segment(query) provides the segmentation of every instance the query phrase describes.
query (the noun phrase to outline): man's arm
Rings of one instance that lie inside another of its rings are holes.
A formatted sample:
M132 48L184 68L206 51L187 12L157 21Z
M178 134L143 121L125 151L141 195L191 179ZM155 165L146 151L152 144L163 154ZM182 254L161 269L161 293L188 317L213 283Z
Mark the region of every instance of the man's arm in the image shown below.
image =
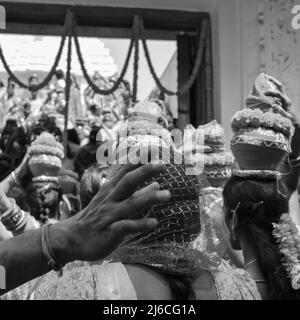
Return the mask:
M32 231L28 232L16 237L0 242L0 264L5 270L6 286L4 290L0 290L0 295L20 285L44 274L51 270L47 263L47 262L43 255L41 247L41 229ZM55 251L56 250L63 250L56 246L67 247L69 246L65 242L64 237L60 235L59 228L54 228L53 233L53 239L61 239L61 245L56 241L52 244Z
M148 232L157 225L156 219L135 219L141 211L157 203L169 201L171 194L165 190L160 191L158 183L153 183L141 190L136 191L141 184L148 179L161 173L164 167L160 165L144 165L135 170L136 166L128 165L122 168L109 182L104 185L85 209L68 219L49 226L50 245L58 262L62 265L75 260L92 261L105 258L109 254L122 242L127 235L142 232ZM37 229L5 241L0 242L0 265L6 269L6 289L0 291L1 295L8 291L46 273L50 270L43 252L41 237L43 230Z

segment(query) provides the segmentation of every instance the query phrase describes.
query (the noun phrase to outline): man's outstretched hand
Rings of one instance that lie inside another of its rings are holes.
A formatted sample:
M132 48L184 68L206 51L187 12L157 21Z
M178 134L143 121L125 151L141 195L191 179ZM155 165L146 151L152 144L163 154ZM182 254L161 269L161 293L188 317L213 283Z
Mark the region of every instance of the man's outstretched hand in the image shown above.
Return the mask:
M155 204L168 201L171 196L169 190L159 190L159 184L155 182L141 190L137 191L138 187L150 178L159 175L164 169L164 165L150 165L136 166L129 164L118 171L114 177L101 188L88 206L76 215L69 219L51 226L53 247L59 261L65 263L74 260L92 261L104 258L117 248L127 235L137 233L151 231L157 224L157 220L148 218L135 219L143 210L150 207Z

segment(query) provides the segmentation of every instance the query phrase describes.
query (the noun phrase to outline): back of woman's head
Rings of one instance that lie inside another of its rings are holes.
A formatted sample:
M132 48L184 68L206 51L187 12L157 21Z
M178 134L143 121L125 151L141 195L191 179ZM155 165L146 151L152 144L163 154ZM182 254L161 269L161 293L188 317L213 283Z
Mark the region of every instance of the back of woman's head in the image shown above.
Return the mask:
M236 232L239 239L245 241L250 248L255 251L257 261L267 281L270 299L293 299L300 295L297 291L293 290L285 270L281 264L281 261L283 257L279 250L276 240L273 236L273 223L279 223L281 215L288 212L288 195L285 187L276 180L264 180L252 178L247 178L231 177L228 181L224 188L223 195L227 221L231 218L233 214L236 214L237 220Z
M108 166L103 166L96 164L86 169L81 179L80 188L80 197L81 205L82 209L86 207L100 189L103 184L107 181L108 173Z
M0 155L0 181L1 181L8 176L8 174L12 171L13 167L12 166L12 162L13 162L11 158L8 154L2 153Z
M27 192L27 197L31 215L33 215L36 219L42 223L47 223L49 219L59 220L60 216L59 205L62 199L62 191L60 186L58 182L50 181L32 181L28 187Z

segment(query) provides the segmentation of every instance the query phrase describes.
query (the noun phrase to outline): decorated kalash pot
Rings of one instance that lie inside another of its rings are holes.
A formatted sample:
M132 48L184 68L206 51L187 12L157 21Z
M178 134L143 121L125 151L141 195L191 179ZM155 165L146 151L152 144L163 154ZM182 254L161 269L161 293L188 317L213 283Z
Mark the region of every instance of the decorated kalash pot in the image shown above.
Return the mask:
M290 101L282 89L282 85L275 79L265 74L260 74L256 80L253 88L246 101L246 108L238 112L233 116L231 124L234 136L231 142L231 149L241 170L253 170L278 171L281 163L289 153L291 140L294 133L294 128L292 123L287 116L287 112L290 106Z
M146 148L151 146L151 163L161 162L165 164L165 170L156 177L148 180L142 187L156 181L160 186L161 190L168 189L171 194L171 198L168 202L155 205L141 213L138 218L149 217L158 219L158 225L152 232L131 236L125 241L119 249L125 255L120 259L124 263L133 263L153 267L160 271L180 276L185 275L191 276L200 269L207 267L203 255L194 246L194 240L199 236L200 230L198 180L196 176L186 174L186 165L174 162L178 152L175 148L165 121L165 117L160 107L153 102L146 101L138 103L133 109L133 113L129 119L127 135L117 148L117 152L124 159L127 151L127 157L132 160L139 152L150 150ZM115 166L117 170L123 165ZM112 169L111 176L116 172Z
M62 166L62 159L64 158L64 154L63 147L60 143L56 141L53 135L47 132L43 132L31 145L29 152L30 156L29 163L29 167L31 172L35 177L43 175L50 176L56 176L61 168Z
M144 101L135 105L131 113L126 126L122 127L120 134L120 143L117 155L121 163L124 164L124 156L128 160L132 161L131 157L139 156L139 152L142 150L152 148L152 158L155 152L158 152L159 148L170 150L171 137L167 127L168 123L166 117L161 108L161 107L154 102L150 101ZM137 152L131 152L135 147ZM141 159L145 164L146 158ZM168 152L162 153L168 155ZM168 162L168 159L164 160Z
M204 130L204 144L206 148L204 150L204 170L203 172L212 187L223 187L226 182L230 177L232 173L232 169L234 162L234 158L231 152L226 151L225 145L226 141L224 131L221 125L215 120L204 125L198 127L198 129Z

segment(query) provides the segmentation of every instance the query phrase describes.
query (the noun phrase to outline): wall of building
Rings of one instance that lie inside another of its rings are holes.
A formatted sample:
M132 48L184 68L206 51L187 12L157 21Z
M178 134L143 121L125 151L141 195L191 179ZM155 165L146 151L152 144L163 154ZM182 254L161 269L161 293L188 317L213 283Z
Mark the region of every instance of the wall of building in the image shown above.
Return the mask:
M240 48L237 42L238 38L238 32L236 27L238 22L237 16L238 0L148 0L61 0L44 0L43 3L78 4L110 6L165 9L200 11L210 12L212 20L213 53L214 67L214 80L215 84L214 89L215 112L217 120L221 122L225 127L228 134L230 133L229 124L230 117L240 106L241 99L239 95L240 89L236 90L240 85L240 63L236 63L240 60ZM22 2L41 2L41 0L22 0ZM17 2L21 0L10 0L10 2Z
M243 0L242 15L243 19L242 28L243 39L241 45L243 49L243 71L244 94L246 94L256 75L260 72L265 72L275 77L281 81L286 89L289 96L291 98L294 112L300 117L300 67L300 31L293 30L291 22L293 17L291 12L293 6L298 2L295 0L254 0L255 6L250 7L248 0Z
M280 79L287 88L293 102L294 111L300 115L300 79L299 63L300 55L300 31L294 31L291 27L291 9L297 0L170 0L55 0L44 0L43 3L53 3L99 5L145 8L170 9L205 11L210 13L212 21L213 55L214 69L214 107L217 120L221 122L225 129L228 139L231 135L230 120L235 111L243 107L245 98L251 88L253 82L258 73L264 71ZM41 2L41 0L23 0L23 2ZM16 2L21 0L10 0Z

